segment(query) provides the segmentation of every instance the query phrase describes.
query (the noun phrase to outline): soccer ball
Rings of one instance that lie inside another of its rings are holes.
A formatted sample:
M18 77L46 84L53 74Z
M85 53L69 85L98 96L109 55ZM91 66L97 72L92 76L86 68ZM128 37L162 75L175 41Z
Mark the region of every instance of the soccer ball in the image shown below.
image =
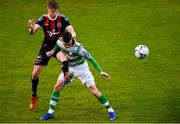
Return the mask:
M135 53L134 53L137 58L140 59L146 58L149 54L149 50L147 46L145 45L138 45L135 49Z

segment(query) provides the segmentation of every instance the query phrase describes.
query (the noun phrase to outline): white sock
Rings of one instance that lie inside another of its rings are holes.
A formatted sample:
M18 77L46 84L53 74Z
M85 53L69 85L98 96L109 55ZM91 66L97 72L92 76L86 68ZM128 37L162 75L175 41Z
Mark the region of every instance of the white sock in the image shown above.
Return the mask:
M54 113L54 110L53 109L49 109L48 112L50 114Z
M114 111L111 107L110 109L109 107L108 112L114 112Z

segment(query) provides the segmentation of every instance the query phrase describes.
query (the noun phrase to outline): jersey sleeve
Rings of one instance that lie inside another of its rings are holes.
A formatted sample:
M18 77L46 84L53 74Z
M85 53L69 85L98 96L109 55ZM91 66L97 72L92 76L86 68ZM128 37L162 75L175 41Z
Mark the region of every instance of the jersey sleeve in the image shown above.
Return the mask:
M91 57L90 53L80 44L81 45L79 45L77 50L78 54L87 59L90 59Z
M56 44L60 47L61 39L60 38L58 39Z
M60 48L60 39L58 39L55 46L53 47L53 51L56 52L56 50Z
M101 71L101 68L97 62L90 54L82 45L79 45L78 50L79 55L80 55L85 58L89 60L90 62L99 73L101 73L102 69Z
M90 62L99 73L103 72L102 71L100 66L95 59L95 57L94 59L91 55L91 58L89 60Z
M71 25L67 17L63 15L62 18L62 24L64 27L65 28L70 25Z
M44 20L44 16L43 16L39 17L39 18L36 23L37 24L41 26L43 25Z

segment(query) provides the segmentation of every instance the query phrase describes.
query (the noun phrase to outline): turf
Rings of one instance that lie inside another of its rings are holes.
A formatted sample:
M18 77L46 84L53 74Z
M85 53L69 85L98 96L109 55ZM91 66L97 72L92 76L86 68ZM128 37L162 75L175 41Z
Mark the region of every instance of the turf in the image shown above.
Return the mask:
M95 77L96 83L100 91L109 98L109 100L117 113L118 117L114 122L119 123L152 123L175 123L180 122L180 45L180 0L77 0L59 1L61 12L67 16L77 32L77 37L97 60L103 69L111 75L111 80L104 80L90 64L90 67ZM40 77L40 82L38 91L40 98L34 112L28 110L31 94L31 85L30 80L33 64L43 37L42 31L38 31L34 36L27 35L27 22L30 17L36 19L46 12L46 0L1 0L0 15L0 71L0 122L8 123L13 122L19 123L40 122L39 119L48 109L50 96L57 77L60 71L60 63L54 59L50 61L48 66L44 70ZM77 80L63 89L61 96L61 100L58 104L56 109L55 118L46 122L51 123L56 122L81 123L110 122L106 111L81 83ZM139 60L134 57L134 48L140 44L146 44L150 50L150 55L145 60Z

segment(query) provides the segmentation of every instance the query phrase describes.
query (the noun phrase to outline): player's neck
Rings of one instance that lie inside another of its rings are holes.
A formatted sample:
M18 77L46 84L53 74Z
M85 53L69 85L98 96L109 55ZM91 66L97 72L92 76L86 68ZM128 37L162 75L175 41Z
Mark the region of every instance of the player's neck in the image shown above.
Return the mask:
M48 13L47 15L50 20L56 20L57 16L57 13L56 16L53 18L52 19Z

